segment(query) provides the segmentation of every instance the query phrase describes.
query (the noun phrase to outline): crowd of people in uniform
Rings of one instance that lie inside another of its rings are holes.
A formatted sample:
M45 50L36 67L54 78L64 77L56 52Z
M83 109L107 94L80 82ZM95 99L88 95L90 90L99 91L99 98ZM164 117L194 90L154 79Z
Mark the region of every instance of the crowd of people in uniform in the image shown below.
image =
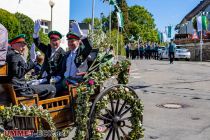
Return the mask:
M137 42L133 41L130 41L129 43L125 45L126 54L126 58L135 59L155 59L157 60L159 56L158 52L159 44L155 43L149 43L151 42L145 43L144 43L136 41Z
M144 43L136 41L130 41L129 43L125 45L126 57L128 59L153 59L158 60L159 58L159 50L158 50L160 46L158 43L150 43L152 42ZM170 64L173 64L174 59L175 55L175 46L173 42L173 40L172 38L168 45L169 58Z
M26 34L21 34L9 40L8 42L6 58L6 62L8 66L8 75L5 77L1 77L1 83L11 83L13 86L17 96L25 96L29 97L34 95L32 94L38 94L40 99L45 99L52 98L58 96L61 92L69 90L67 88L67 84L76 84L81 80L84 73L88 68L87 63L88 59L91 59L89 55L92 49L91 44L86 36L82 32L77 22L72 23L72 30L65 35L68 41L68 47L69 51L65 52L60 46L62 35L57 31L51 31L47 34L51 42L47 45L42 42L39 36L39 32L41 28L40 20L36 20L34 27L33 40L34 44L31 45L29 53L30 57L29 59L25 58L25 50L27 49ZM32 74L37 76L37 79L27 81L25 76L30 70L34 70ZM37 55L36 48L41 51L43 55ZM53 84L51 83L53 80Z

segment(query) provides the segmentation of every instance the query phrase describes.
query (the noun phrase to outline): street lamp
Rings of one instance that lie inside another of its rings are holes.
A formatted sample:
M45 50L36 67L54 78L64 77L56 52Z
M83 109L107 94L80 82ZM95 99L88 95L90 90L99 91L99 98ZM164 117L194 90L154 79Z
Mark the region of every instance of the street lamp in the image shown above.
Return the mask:
M94 14L95 4L95 0L92 0L92 27L91 30L93 34L94 26Z
M103 27L103 21L104 13L103 12L100 14L101 18L101 30Z
M49 4L51 8L51 24L50 31L52 31L52 24L53 26L52 21L52 15L53 17L52 13L53 7L55 4L55 2L53 0L49 0Z

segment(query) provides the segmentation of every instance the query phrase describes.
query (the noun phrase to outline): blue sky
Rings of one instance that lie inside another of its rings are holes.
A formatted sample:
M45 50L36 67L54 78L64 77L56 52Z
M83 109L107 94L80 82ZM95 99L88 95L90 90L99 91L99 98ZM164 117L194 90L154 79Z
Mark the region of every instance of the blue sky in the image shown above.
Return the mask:
M127 0L128 6L138 5L143 6L152 14L155 20L155 23L160 31L164 31L165 27L165 26L169 25L176 26L183 18L186 14L190 12L193 8L199 4L200 0ZM85 18L87 17L91 17L92 9L92 0L70 0L70 19L74 19L80 22ZM100 17L100 13L102 12L107 16L109 13L109 6L107 3L103 3L102 0L95 0L95 17Z

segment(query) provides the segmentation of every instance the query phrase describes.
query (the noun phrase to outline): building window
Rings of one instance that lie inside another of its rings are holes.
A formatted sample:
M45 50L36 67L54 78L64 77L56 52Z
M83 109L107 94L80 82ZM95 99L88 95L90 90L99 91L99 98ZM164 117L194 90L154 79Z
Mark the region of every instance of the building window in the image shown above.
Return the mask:
M45 29L45 33L48 34L49 30L48 32L48 29Z

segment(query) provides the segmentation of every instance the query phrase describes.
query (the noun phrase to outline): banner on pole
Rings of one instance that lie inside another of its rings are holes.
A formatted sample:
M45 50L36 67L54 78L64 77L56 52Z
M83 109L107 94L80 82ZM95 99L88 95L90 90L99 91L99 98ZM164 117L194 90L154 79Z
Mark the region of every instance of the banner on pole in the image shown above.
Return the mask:
M124 24L123 19L122 13L121 12L117 12L118 26L122 28Z
M111 5L115 5L116 4L116 0L109 0L109 4Z
M202 17L200 16L198 17L197 18L197 29L198 31L202 31Z
M207 17L206 16L202 16L202 28L203 30L207 30Z
M171 38L172 28L172 26L168 26L168 36L167 34L168 38Z

